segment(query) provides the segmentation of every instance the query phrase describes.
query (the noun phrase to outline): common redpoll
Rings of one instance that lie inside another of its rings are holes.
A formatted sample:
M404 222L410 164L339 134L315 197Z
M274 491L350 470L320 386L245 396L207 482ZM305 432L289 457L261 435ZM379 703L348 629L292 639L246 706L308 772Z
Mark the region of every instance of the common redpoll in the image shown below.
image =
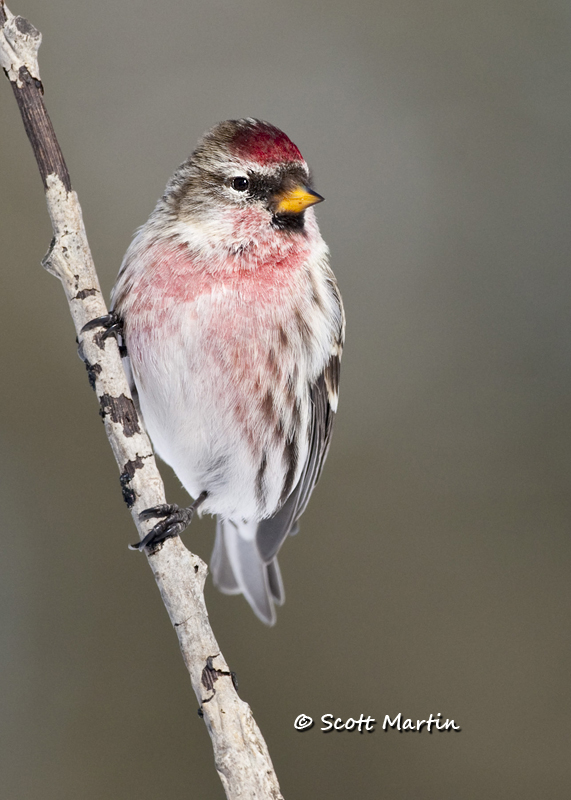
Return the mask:
M137 547L151 546L185 529L196 509L217 516L216 542L210 563L215 585L225 594L243 593L259 618L270 625L275 622L274 604L284 603L284 590L276 556L287 535L297 532L297 521L306 506L326 458L337 401L339 366L344 336L344 313L336 281L328 263L328 250L320 235L312 206L324 199L310 188L309 170L298 149L283 132L264 121L245 119L222 122L205 135L190 158L177 169L146 224L137 233L126 254L112 295L113 315L122 321L129 365L142 416L156 451L173 469L195 502L188 510L166 505L145 511L143 518L165 517Z

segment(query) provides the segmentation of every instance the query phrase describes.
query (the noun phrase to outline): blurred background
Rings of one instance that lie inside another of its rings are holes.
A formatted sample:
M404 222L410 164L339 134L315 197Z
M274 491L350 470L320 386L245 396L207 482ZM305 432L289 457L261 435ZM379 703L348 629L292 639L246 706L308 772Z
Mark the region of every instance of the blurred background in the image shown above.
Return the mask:
M571 787L570 341L571 7L560 0L455 0L304 0L180 0L111 2L12 0L11 10L30 19L44 34L40 63L48 107L81 202L90 241L106 298L134 229L146 220L173 169L188 156L202 132L221 119L256 115L286 130L315 170L317 188L328 200L317 211L344 297L348 320L340 410L328 463L296 537L287 542L280 557L288 597L274 629L262 627L242 598L222 597L208 583L206 600L217 639L268 742L286 800L365 798L569 798ZM74 332L61 287L39 264L52 238L40 180L9 84L0 82L0 287L0 516L0 796L8 800L224 798L203 723L171 627L144 557L126 550L135 530L122 500L118 474L75 343ZM297 732L292 722L298 714L377 718L373 734ZM380 730L385 713L418 719L440 712L463 727L460 733L402 733ZM184 535L190 548L209 559L215 522L205 518ZM170 501L187 501L178 480L162 465Z

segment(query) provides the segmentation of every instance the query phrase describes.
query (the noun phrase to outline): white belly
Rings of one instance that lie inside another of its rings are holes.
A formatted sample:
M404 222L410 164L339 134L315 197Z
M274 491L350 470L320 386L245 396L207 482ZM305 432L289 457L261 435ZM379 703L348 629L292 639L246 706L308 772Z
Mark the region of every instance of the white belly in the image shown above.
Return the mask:
M205 512L237 519L260 519L273 515L279 506L292 448L286 444L295 436L296 446L293 487L297 482L307 455L309 415L309 395L307 354L301 341L289 335L287 348L280 341L278 332L256 318L232 315L226 297L223 311L215 300L202 298L191 306L182 304L171 309L168 321L157 328L144 328L127 319L127 345L145 424L158 454L172 467L191 496L207 491L209 495L202 508Z

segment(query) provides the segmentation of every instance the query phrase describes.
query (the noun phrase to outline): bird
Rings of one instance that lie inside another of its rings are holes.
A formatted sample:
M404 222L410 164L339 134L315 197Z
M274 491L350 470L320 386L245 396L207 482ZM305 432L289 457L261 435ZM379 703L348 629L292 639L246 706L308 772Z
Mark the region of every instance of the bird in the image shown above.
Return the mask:
M225 594L243 594L257 616L269 626L276 622L275 606L283 603L286 595L276 555L287 538L295 533L327 456L338 399L339 374L345 331L345 316L337 282L329 264L329 251L320 234L313 207L324 199L312 187L312 175L297 146L280 129L262 120L247 118L220 122L203 136L189 158L177 168L147 222L137 231L125 255L112 293L109 319L119 328L133 395L156 452L172 468L194 501L188 509L168 504L145 510L140 519L161 519L134 549L157 548L164 539L182 533L196 512L217 516L215 543L210 564L215 586Z

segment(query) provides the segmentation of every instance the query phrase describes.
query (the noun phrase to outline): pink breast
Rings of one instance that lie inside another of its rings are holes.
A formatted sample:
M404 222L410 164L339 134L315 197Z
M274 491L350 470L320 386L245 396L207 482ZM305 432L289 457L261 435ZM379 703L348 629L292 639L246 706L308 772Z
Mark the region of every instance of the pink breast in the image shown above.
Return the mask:
M191 303L201 296L222 292L230 297L239 295L244 303L268 304L278 302L294 292L299 283L299 276L308 254L305 246L296 243L273 251L264 252L263 248L221 255L213 252L210 257L194 255L185 244L166 243L156 243L147 249L137 267L137 275L131 287L129 300L131 315L151 310L158 313L172 307L173 303Z

